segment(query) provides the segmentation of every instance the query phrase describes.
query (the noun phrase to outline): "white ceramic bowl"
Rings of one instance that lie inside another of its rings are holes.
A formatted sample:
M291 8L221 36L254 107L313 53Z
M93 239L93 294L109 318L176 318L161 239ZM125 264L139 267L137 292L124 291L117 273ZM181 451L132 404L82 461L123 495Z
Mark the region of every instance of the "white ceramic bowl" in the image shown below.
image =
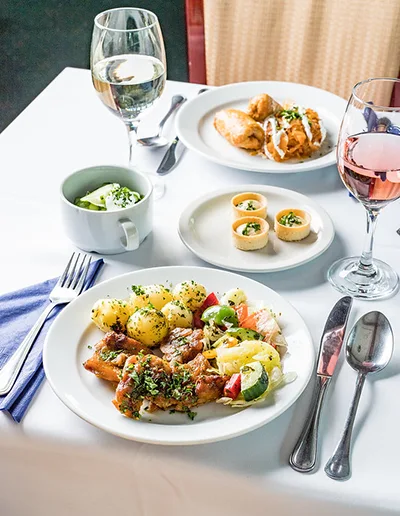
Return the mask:
M151 181L144 175L131 169L119 166L106 165L86 168L74 172L63 181L60 192L62 216L66 234L75 245L84 251L105 254L115 254L135 250L152 230L153 210L153 190ZM92 191L109 182L118 183L140 193L144 198L135 205L114 211L94 211L78 207L74 203L75 198L84 196L88 191Z

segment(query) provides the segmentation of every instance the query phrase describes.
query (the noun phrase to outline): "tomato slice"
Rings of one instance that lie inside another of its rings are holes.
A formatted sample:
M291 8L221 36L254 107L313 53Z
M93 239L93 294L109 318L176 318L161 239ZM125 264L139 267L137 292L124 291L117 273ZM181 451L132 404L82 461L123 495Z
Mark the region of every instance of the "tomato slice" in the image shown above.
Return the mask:
M219 303L219 301L216 295L212 291L207 297L200 308L200 309L203 313L208 307L218 305Z
M211 306L219 305L219 301L216 295L212 291L206 298L201 307L196 310L193 315L193 326L196 328L200 328L200 329L204 327L204 323L201 319L201 317L204 311Z

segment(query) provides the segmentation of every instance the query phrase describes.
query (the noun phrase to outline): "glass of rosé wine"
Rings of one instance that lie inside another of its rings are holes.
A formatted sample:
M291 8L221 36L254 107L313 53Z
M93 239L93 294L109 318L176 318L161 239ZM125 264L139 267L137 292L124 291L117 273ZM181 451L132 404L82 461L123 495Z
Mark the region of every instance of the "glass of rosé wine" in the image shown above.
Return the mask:
M389 106L394 86L400 87L400 80L389 78L373 78L358 83L354 87L341 125L337 149L337 164L342 181L350 192L365 207L367 220L367 233L364 250L361 257L351 257L338 260L329 269L328 278L332 285L339 291L360 299L378 299L390 296L397 290L399 283L398 275L388 264L373 258L373 245L374 233L379 213L388 204L400 198L400 104Z

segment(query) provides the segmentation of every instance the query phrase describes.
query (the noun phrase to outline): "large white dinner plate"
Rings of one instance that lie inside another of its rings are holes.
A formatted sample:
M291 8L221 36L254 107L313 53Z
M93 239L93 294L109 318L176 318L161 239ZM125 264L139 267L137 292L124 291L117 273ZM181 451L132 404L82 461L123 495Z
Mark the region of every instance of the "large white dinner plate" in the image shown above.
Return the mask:
M314 350L310 334L303 320L294 308L278 294L262 284L236 274L213 269L193 267L163 267L142 270L119 276L98 285L83 294L64 309L53 324L45 343L43 357L45 372L50 385L63 403L84 420L110 433L129 439L150 443L175 445L211 442L238 436L271 421L291 406L306 387L313 369ZM272 306L276 313L282 313L280 321L284 335L288 342L289 352L284 362L284 371L296 371L297 380L272 393L267 403L242 410L236 410L214 403L210 403L196 409L197 417L192 421L184 414L161 412L151 414L150 419L137 421L125 418L114 407L111 402L114 392L110 384L97 378L83 368L82 363L94 352L87 347L92 346L104 335L90 321L91 308L97 299L109 296L120 298L127 297L129 287L134 284L150 284L155 283L172 284L191 279L203 284L209 292L222 293L233 287L243 288L251 301L263 300Z
M218 190L203 196L188 205L181 215L179 220L178 231L182 241L194 254L211 264L227 269L244 272L260 273L275 272L296 267L314 259L325 251L332 242L334 235L334 229L332 221L324 209L309 198L294 191L277 187L252 184L248 185L238 185ZM260 250L254 251L243 251L234 247L231 235L231 227L233 220L231 202L231 198L242 192L256 192L266 196L268 204L267 220L270 227L268 246ZM285 208L295 208L305 210L311 214L311 234L305 239L298 242L286 242L279 240L273 230L274 224L274 214Z
M273 81L258 81L232 84L211 89L187 102L180 110L177 116L177 130L179 137L185 146L210 160L223 165L238 169L264 173L285 173L306 171L325 167L335 163L335 149L340 125L346 106L345 100L327 91L301 84ZM261 93L267 93L279 102L292 101L299 105L312 108L319 113L327 131L327 137L320 150L313 154L311 158L299 161L280 163L257 156L251 156L246 152L232 146L213 127L214 114L221 109L232 108L245 110L250 98Z

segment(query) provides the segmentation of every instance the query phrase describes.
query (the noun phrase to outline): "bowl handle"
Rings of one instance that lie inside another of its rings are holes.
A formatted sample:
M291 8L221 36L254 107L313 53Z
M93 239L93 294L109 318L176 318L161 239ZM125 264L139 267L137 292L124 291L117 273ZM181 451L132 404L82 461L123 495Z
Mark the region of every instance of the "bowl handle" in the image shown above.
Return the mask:
M125 218L118 221L124 233L124 237L121 238L121 244L126 251L130 251L138 249L140 241L139 240L139 235L138 230L135 224L129 219Z

